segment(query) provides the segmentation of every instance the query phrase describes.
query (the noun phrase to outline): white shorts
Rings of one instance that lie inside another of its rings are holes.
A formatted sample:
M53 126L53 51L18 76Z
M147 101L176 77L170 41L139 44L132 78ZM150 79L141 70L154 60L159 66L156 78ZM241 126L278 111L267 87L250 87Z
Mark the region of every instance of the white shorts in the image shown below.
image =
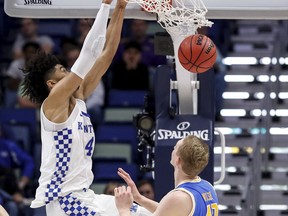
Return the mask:
M117 208L116 208L114 196L107 195L101 194L102 195L96 194L90 189L85 192L84 191L78 192L74 192L68 195L64 198L60 200L56 200L46 205L46 212L47 216L68 216L66 215L81 216L85 215L88 216L115 216L119 215ZM133 216L149 216L153 214L151 213L139 205L133 204L130 210Z

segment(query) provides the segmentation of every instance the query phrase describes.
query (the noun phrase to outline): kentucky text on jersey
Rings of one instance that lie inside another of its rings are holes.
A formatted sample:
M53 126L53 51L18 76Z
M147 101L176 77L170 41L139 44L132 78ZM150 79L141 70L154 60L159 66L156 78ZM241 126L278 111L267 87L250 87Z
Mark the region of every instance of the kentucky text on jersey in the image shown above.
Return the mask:
M85 134L86 133L92 133L93 132L93 128L92 124L87 125L83 125L83 122L78 122L78 130L83 130Z
M83 130L84 133L91 133L95 132L93 130L93 126L92 124L86 125L83 124L83 122L78 122L78 130ZM82 111L80 115L81 116L91 117L89 115L89 114Z

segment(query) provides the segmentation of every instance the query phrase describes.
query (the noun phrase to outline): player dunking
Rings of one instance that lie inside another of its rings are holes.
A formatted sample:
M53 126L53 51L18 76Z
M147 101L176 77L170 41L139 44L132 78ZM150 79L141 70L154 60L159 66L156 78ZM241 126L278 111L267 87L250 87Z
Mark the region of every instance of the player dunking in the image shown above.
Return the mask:
M127 4L126 0L118 0L112 15L107 31L106 30L110 7L112 0L103 0L102 4L94 23L84 42L80 55L73 66L70 73L61 65L55 56L39 52L31 60L24 69L25 77L23 85L23 92L31 101L42 103L40 112L42 148L41 174L35 200L32 202L31 207L36 208L46 205L47 216L78 215L118 215L113 196L101 195L96 195L89 188L93 180L92 165L92 161L91 157L93 152L95 139L93 129L84 101L94 90L111 63L119 44L125 9ZM135 215L148 215L146 210L134 205L131 209Z
M190 135L177 142L172 153L170 162L174 168L174 175L175 189L166 194L160 202L160 204L147 198L140 194L132 179L130 177L123 169L118 169L118 174L125 180L128 185L127 190L125 186L119 187L114 190L116 203L120 216L130 216L129 207L133 200L150 211L156 216L218 216L218 199L215 191L212 185L198 176L208 163L209 155L209 149L208 145L198 138L192 135Z

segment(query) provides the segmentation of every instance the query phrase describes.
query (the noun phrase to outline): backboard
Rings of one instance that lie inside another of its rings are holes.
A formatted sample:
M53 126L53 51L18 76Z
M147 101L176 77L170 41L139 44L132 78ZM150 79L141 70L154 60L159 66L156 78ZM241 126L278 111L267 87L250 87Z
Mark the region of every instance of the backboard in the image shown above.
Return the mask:
M45 18L94 18L101 4L102 0L4 0L4 7L5 11L9 16L16 17ZM203 0L208 10L205 18L212 19L288 19L288 0ZM156 15L143 11L139 5L135 3L129 3L127 7L125 16L127 19L132 18L150 20L156 20ZM189 7L189 0L183 0L186 6ZM116 0L112 4L112 9L115 4Z

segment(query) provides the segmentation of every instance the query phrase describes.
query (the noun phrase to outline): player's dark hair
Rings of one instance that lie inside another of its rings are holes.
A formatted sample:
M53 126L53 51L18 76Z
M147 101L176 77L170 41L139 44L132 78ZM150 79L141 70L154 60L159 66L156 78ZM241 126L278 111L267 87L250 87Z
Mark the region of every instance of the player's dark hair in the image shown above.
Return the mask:
M22 70L25 76L23 81L22 84L22 92L21 92L23 96L27 96L27 98L33 102L37 103L41 103L48 97L49 93L48 86L47 88L46 82L48 79L48 75L54 72L55 70L55 66L61 62L54 55L48 54L42 51L39 51L30 59Z

